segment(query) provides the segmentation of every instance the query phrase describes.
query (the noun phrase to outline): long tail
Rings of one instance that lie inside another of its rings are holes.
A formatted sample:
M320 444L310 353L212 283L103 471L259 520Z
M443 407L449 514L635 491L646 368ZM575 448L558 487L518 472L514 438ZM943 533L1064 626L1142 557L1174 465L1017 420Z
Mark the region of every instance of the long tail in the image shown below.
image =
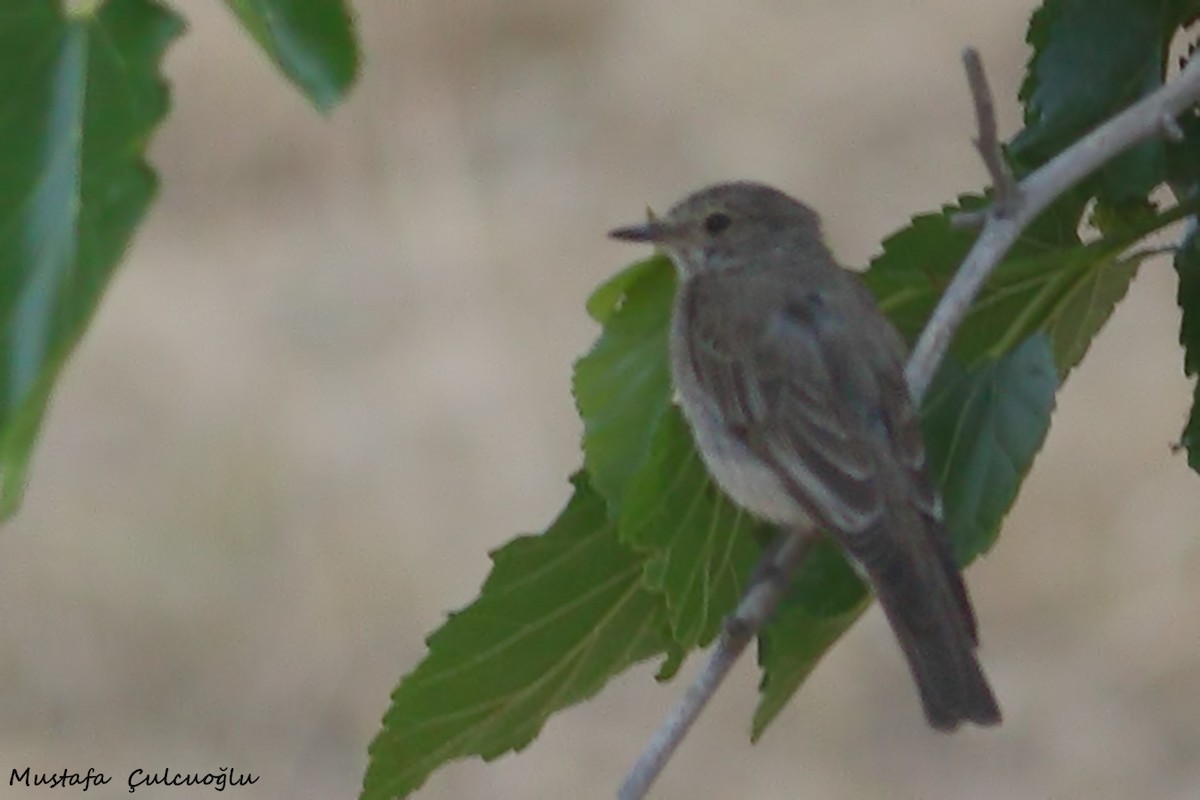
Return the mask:
M939 730L952 731L965 721L981 725L995 725L1001 721L1001 712L976 656L977 636L974 616L963 580L943 539L926 528L911 540L883 532L852 554L866 570L884 611L898 639L916 683L929 725Z

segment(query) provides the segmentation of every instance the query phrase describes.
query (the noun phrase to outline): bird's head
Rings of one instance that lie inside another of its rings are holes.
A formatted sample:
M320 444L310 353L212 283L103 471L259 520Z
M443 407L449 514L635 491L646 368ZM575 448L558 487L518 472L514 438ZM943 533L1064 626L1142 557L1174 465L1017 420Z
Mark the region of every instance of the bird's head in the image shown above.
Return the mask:
M706 270L719 270L754 262L757 258L800 248L822 247L819 217L811 208L783 193L762 183L734 182L714 185L696 192L676 204L662 217L651 217L646 223L612 230L609 235L620 240L652 243L667 253L684 277Z

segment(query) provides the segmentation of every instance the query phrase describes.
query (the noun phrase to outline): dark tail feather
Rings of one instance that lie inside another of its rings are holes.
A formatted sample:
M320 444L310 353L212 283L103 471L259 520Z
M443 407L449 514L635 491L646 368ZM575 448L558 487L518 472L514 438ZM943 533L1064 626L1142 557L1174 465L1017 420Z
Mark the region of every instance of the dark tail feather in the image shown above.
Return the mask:
M953 630L946 624L936 631L922 630L911 625L912 617L906 613L888 614L918 688L925 714L931 726L939 730L954 731L962 722L972 722L979 725L994 725L1000 723L1001 715L997 702L982 670L970 641L961 629Z
M949 555L927 540L924 547L876 549L863 561L879 600L898 639L918 688L926 716L931 726L939 730L951 731L967 721L980 725L995 725L1001 721L1001 712L976 656L975 621L961 576Z

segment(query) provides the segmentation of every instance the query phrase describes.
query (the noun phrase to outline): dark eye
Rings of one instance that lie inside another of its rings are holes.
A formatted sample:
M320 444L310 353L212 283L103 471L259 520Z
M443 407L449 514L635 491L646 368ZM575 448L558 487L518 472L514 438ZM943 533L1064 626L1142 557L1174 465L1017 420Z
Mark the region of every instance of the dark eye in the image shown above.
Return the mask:
M712 235L718 235L732 224L732 219L726 214L719 212L715 212L706 217L704 224L705 230Z

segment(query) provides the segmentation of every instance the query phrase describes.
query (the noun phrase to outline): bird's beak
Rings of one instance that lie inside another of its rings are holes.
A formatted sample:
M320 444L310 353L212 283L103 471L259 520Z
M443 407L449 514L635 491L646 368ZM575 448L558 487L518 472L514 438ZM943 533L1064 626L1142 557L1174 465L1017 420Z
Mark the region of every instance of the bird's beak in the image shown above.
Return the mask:
M660 240L664 232L664 226L657 222L648 222L644 224L617 228L607 233L611 238L634 242L656 242Z
M612 230L607 234L612 238L625 241L659 243L669 234L669 228L662 220L655 216L653 210L647 209L648 220L645 224L622 227Z

